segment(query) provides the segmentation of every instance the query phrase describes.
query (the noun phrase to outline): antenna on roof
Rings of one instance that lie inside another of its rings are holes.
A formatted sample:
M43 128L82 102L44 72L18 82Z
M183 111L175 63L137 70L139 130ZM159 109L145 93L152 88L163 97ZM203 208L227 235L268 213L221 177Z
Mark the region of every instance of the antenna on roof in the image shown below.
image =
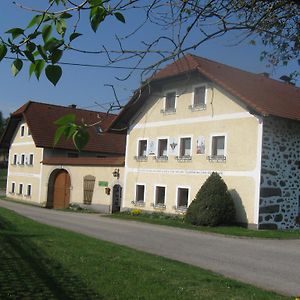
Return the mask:
M75 104L71 104L67 107L71 108L76 109L77 105Z

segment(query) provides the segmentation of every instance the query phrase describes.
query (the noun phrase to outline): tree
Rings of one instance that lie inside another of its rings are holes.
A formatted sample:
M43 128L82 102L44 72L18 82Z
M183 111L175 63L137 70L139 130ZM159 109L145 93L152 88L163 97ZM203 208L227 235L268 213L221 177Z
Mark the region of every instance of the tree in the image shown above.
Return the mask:
M0 113L0 137L1 137L5 129L7 122L7 120L3 118L3 114L1 110Z
M10 69L15 77L23 67L23 59L30 60L29 75L35 74L38 80L43 70L50 81L56 85L62 74L62 69L59 63L64 53L69 51L106 56L104 60L112 65L129 59L133 67L128 76L133 72L139 69L147 57L151 57L151 63L141 69L142 76L149 76L158 69L160 65L171 59L177 58L186 52L195 50L208 40L220 37L232 31L239 33L239 42L246 38L260 38L267 49L262 54L262 58L272 65L287 64L290 60L298 59L300 48L300 22L299 18L300 6L300 0L289 1L281 0L270 1L264 0L172 0L154 0L150 1L140 0L44 0L45 9L37 9L33 7L27 7L20 3L15 3L16 7L28 11L32 18L24 28L13 28L6 31L7 37L0 37L0 60L4 58L8 51L16 56ZM95 51L88 50L74 47L74 41L83 36L80 32L81 19L88 20L93 31L97 32L102 22L112 19L123 24L133 11L142 20L141 24L128 33L124 24L124 36L115 36L118 49L108 49L106 45ZM157 36L141 41L141 47L133 49L127 47L129 41L136 38L137 33L148 27L151 26L153 32L157 32Z

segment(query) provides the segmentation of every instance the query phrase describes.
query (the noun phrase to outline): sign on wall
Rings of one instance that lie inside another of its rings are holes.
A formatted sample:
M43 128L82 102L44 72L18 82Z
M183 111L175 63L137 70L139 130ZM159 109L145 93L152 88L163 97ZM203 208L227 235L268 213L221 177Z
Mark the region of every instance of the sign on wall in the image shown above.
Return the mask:
M199 136L197 139L196 150L196 154L205 154L205 137L203 136Z

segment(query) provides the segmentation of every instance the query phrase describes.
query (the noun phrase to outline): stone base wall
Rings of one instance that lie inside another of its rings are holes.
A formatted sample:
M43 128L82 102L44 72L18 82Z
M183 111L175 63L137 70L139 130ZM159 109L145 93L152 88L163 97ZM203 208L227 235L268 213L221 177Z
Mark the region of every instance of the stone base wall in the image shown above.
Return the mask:
M300 178L300 171L299 167L300 157L300 122L297 122L279 118L271 117L264 117L262 150L261 173L260 201L259 214L259 229L281 229L300 228L297 219L299 212Z

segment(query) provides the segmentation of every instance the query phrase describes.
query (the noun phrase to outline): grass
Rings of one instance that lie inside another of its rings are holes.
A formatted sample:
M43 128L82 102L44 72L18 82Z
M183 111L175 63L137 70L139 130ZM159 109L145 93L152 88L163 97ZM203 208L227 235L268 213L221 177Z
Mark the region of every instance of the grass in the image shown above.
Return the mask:
M1 167L0 172L0 189L6 189L7 172L7 169L2 169Z
M133 215L129 212L123 212L110 215L108 217L127 220L136 221L154 224L163 225L182 228L194 230L211 233L219 234L242 237L261 238L286 239L300 239L300 230L262 230L248 229L243 227L235 226L223 226L215 227L197 226L185 223L183 217L179 217L165 214L161 213L144 213Z
M98 240L38 223L16 214L0 207L0 299L142 299L273 299L292 299L217 275L193 266L137 251L129 248Z

